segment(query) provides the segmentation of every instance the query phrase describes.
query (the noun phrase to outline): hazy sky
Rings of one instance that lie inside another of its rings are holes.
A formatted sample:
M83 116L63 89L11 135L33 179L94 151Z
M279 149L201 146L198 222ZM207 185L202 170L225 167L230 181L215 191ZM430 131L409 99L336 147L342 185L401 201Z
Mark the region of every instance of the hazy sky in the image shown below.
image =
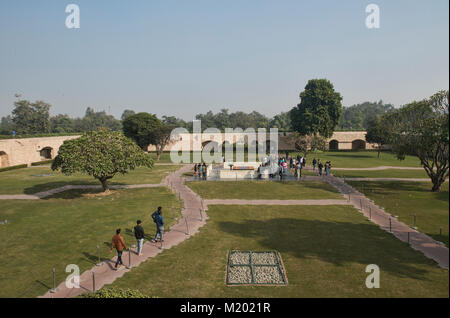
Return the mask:
M88 106L98 110L106 110L119 118L124 108L164 115L173 115L189 120L197 113L228 108L232 111L258 111L269 116L290 109L300 101L298 96L310 78L328 78L343 96L345 106L380 99L398 106L414 100L428 97L436 91L449 88L449 0L387 0L383 1L335 0L304 1L298 0L135 0L131 1L105 0L0 0L0 116L10 114L16 93L21 93L25 99L46 101L52 105L51 114L66 113L72 116L82 116ZM369 29L365 27L366 6L371 3L379 4L381 12L381 29ZM81 29L67 29L65 7L71 3L79 5L81 12Z

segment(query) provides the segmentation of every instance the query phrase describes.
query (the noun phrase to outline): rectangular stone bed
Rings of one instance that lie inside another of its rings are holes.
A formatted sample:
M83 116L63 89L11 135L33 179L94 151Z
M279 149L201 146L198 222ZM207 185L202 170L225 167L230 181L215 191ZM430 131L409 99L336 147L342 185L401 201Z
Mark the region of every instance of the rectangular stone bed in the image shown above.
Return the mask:
M226 280L226 285L264 285L268 286L275 285L287 285L287 280L286 275L282 264L281 257L278 252L274 251L230 251L228 257Z

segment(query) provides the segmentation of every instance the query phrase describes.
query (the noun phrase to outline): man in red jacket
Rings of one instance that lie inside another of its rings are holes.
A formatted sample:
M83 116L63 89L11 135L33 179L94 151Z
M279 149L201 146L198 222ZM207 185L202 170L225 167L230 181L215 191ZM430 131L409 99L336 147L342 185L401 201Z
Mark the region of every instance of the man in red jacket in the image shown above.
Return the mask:
M116 231L116 235L113 236L110 251L111 253L114 246L117 250L118 256L115 266L115 269L117 269L119 262L121 266L122 265L123 265L122 259L121 257L124 249L127 249L126 245L123 238L120 233L121 233L121 229L117 229Z

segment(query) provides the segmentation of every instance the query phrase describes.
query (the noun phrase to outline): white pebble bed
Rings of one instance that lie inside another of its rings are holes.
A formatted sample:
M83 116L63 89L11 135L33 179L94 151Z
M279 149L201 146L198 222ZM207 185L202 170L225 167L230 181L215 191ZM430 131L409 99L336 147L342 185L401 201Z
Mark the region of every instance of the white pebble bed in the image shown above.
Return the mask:
M252 264L259 265L275 265L277 264L277 260L275 254L271 252L266 252L268 253L252 253Z
M248 265L250 262L250 254L247 252L235 252L230 255L230 264L233 265Z
M261 284L284 284L284 282L281 275L280 274L278 267L274 266L255 266L253 267L256 283Z
M234 266L229 268L228 277L228 283L231 284L251 284L252 282L251 271L250 267L246 266Z

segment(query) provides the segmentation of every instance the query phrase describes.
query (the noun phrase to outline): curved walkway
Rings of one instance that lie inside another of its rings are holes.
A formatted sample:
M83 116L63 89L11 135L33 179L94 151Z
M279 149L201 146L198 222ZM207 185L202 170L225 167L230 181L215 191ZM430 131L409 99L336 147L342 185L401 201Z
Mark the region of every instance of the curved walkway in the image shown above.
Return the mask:
M132 267L138 266L143 262L150 258L154 257L163 251L179 244L198 232L201 227L206 223L207 216L202 209L202 199L185 185L182 178L182 174L192 169L190 166L185 166L165 178L161 184L150 186L169 186L179 197L184 203L184 208L182 212L182 216L178 223L174 225L165 233L163 245L159 243L152 243L147 241L144 245L142 250L143 256L139 257L134 251L130 252L124 252L123 257L124 265L128 265L130 255ZM95 290L98 290L106 284L110 284L120 277L131 270L131 268L123 267L116 271L112 268L117 258L115 257L110 260L105 261L80 275L80 288L67 288L64 282L59 285L57 292L53 293L49 292L39 298L59 298L76 297L86 292L93 291L94 287L94 276L95 280ZM143 187L146 185L140 185L136 186L126 186L126 188L133 187Z

